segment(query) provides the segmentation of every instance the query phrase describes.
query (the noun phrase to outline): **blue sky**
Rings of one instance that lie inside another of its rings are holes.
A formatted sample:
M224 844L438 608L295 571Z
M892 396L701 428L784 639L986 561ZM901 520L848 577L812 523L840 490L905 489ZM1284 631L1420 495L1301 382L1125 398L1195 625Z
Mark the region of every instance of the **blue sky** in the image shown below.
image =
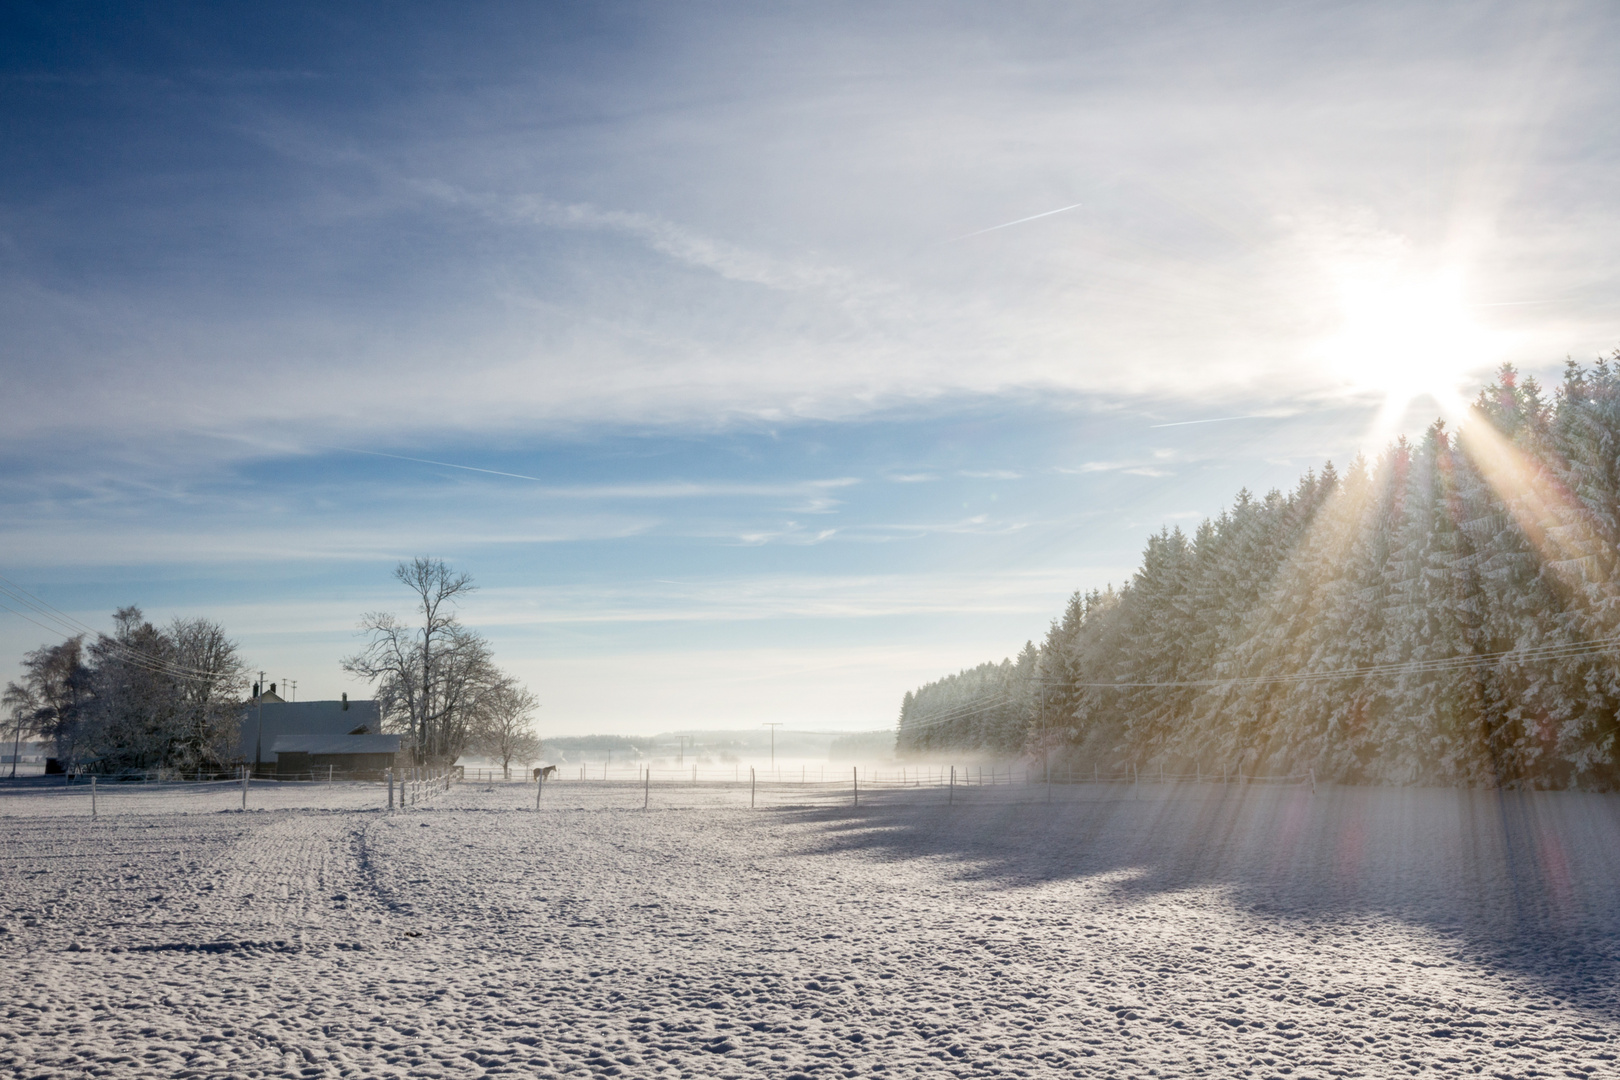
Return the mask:
M483 587L463 611L543 700L550 734L761 723L859 729L889 724L907 687L1038 638L1069 592L1126 578L1148 531L1217 513L1241 486L1262 490L1421 426L1505 359L1541 375L1620 345L1617 189L1620 95L1609 69L1620 18L1610 4L1140 4L1118 5L299 5L11 6L0 43L0 573L96 626L118 605L219 618L273 679L297 678L300 698L364 692L338 670L361 612L403 605L387 574L398 558L436 554L471 572ZM0 664L42 642L42 630L0 611Z

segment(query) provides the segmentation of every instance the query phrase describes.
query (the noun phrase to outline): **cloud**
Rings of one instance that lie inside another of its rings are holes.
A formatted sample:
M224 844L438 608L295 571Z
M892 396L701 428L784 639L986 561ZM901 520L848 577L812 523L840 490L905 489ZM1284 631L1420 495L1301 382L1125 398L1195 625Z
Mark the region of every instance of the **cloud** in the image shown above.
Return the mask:
M655 251L684 264L709 270L728 280L761 285L783 291L817 290L849 296L859 291L854 277L844 270L788 262L715 237L647 212L600 208L587 203L564 203L536 194L503 197L487 193L469 193L437 180L423 180L415 183L418 189L451 205L469 207L507 224L518 222L552 228L608 231L636 238Z
M842 477L769 483L741 483L730 481L662 481L658 482L578 485L556 485L531 475L403 455L342 447L321 448L413 463L541 484L535 491L542 496L555 498L615 500L624 499L670 499L748 497L774 497L797 494L811 494L852 486L861 482L857 477ZM836 505L836 501L823 495L813 501L818 506Z
M1044 617L1052 613L1054 600L1067 596L1076 581L1096 573L1095 569L1069 568L985 574L770 575L742 578L694 578L683 581L635 582L616 587L553 587L489 590L480 596L480 620L489 627L615 622L716 621L752 621L777 618L820 619L874 618L923 614L1024 614Z
M1218 23L1176 6L1149 20L1057 8L985 26L956 12L894 23L858 11L809 22L787 9L743 21L698 8L654 20L680 48L653 48L640 27L621 36L535 37L546 44L470 66L487 49L445 47L420 85L376 82L413 45L378 38L378 64L358 64L337 45L180 83L161 70L111 87L96 69L49 71L70 98L29 101L21 129L53 132L0 187L10 213L0 257L0 322L7 326L0 436L11 447L51 437L156 444L182 431L268 429L295 441L342 431L348 444L374 446L400 431L485 433L627 424L709 429L745 418L845 418L956 395L1040 394L1070 400L1157 401L1168 423L1282 413L1345 393L1311 355L1339 318L1334 276L1347 263L1401 249L1419 261L1466 260L1472 299L1528 366L1613 346L1606 292L1620 243L1613 195L1584 181L1613 165L1614 149L1584 137L1613 113L1617 95L1600 77L1614 17L1597 6L1572 9L1561 25L1527 11L1483 15L1460 34L1447 10L1374 4L1233 15ZM172 124L96 126L109 94ZM1071 210L941 247L936 239L1058 208ZM1523 297L1573 298L1571 304L1504 306ZM792 40L791 58L757 45ZM297 86L320 79L318 101Z
M1008 470L960 470L958 475L968 478L993 479L1011 480L1021 478L1022 474Z
M1054 471L1062 474L1081 475L1119 471L1127 474L1154 477L1162 477L1174 474L1158 466L1127 461L1090 461L1077 466L1056 466ZM1156 459L1162 455L1155 454Z

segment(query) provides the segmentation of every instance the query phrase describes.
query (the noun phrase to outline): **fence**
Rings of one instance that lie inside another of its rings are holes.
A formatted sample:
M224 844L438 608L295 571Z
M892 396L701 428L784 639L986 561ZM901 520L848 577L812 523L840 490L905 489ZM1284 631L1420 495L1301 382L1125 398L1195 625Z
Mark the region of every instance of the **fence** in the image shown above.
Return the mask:
M0 783L0 817L219 812L228 810L329 809L408 811L424 807L452 791L457 782L493 785L514 793L531 790L533 809L543 808L546 792L599 805L654 807L735 805L756 808L828 808L891 804L972 804L1077 801L1161 794L1190 785L1213 788L1257 785L1315 787L1314 773L1256 776L1234 769L1213 773L1170 774L1163 771L1059 769L1001 764L792 768L575 766L544 779L497 780L497 771L415 767L387 771L382 777L346 777L331 770L295 777L283 774L272 777L242 769L236 776L161 780L149 775L99 776Z
M746 802L749 807L806 807L916 802L919 796L947 804L1075 801L1098 798L1143 798L1144 792L1158 794L1190 786L1217 788L1257 785L1315 787L1314 773L1256 776L1234 769L1218 774L1145 773L1134 767L1111 771L1055 770L1006 764L869 767L797 769L617 767L602 765L575 766L533 783L535 809L541 808L547 790L555 790L555 798L587 796L596 801L644 807Z
M349 777L332 770L318 769L309 774L264 774L241 768L233 775L187 773L185 779L161 779L154 773L52 777L0 782L0 817L64 816L97 819L111 815L216 813L228 811L321 809L354 810L407 810L428 804L451 790L453 775L444 768L408 768Z

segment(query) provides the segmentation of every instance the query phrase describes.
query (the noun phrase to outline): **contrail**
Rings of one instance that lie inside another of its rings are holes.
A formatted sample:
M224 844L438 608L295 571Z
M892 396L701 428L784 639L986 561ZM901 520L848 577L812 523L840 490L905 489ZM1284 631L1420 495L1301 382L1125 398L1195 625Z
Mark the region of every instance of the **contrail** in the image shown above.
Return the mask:
M953 242L1024 223L1045 217L1065 212L1079 207L1084 204L1074 204L1064 207L1008 222L952 238L944 242Z
M1150 428L1162 428L1248 419L1273 419L1278 417L1267 414L1252 414L1250 415L1194 420L1150 425Z
M334 446L329 448L345 452L437 466L545 483L541 478L526 475L481 468L433 460L359 449L355 448Z

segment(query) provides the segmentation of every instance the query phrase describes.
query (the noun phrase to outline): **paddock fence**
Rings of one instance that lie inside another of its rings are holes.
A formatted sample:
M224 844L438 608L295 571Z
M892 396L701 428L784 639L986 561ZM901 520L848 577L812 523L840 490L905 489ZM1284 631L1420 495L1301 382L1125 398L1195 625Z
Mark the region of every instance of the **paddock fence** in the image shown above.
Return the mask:
M1313 773L1255 776L1236 769L1185 774L1136 769L1049 769L1019 764L751 767L741 765L656 767L599 763L563 766L543 779L514 770L410 767L357 777L319 769L309 774L269 776L242 769L235 777L205 774L50 777L0 781L0 818L41 816L102 817L118 815L319 809L405 813L431 809L460 787L498 793L514 809L738 807L756 809L831 809L867 806L961 806L1153 798L1194 791L1223 792L1254 786L1316 788Z

